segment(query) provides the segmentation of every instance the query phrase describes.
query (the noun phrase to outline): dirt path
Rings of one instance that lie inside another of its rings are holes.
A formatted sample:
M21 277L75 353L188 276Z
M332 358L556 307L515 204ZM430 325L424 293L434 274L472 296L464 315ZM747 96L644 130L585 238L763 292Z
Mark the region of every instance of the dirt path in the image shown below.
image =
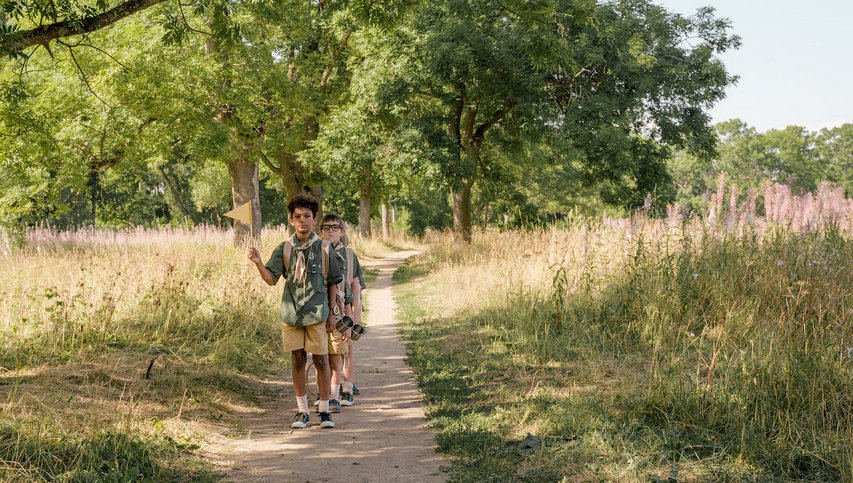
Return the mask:
M445 481L445 476L439 469L443 459L435 450L434 435L426 427L417 384L411 369L404 363L405 349L397 336L394 303L391 293L391 275L399 263L418 252L398 252L387 258L363 265L381 270L378 277L365 294L370 310L367 320L368 331L358 344L356 384L361 391L353 406L342 408L341 414L333 414L335 429L320 429L316 412L311 413L312 427L294 431L289 427L297 408L289 373L282 371L284 381L268 382L281 397L264 405L262 414L246 416L244 423L251 432L249 437L235 441L229 454L233 462L227 482L327 482L360 483L411 482L433 483Z

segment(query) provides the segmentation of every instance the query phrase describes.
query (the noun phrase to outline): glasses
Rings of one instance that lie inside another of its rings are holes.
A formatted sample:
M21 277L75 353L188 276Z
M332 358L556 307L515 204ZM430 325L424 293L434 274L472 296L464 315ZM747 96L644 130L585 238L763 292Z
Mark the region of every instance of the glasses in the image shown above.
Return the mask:
M342 230L342 226L340 225L322 225L321 228L322 231L329 231L336 232Z

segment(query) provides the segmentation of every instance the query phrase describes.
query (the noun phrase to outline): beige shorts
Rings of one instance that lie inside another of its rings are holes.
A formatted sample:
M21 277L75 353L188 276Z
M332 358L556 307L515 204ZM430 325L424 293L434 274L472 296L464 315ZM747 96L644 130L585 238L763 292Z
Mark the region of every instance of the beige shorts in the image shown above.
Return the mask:
M348 343L343 341L343 334L342 334L336 330L328 334L328 354L347 354L349 345Z
M329 345L329 339L325 322L303 327L292 327L282 322L282 332L283 348L284 352L292 352L301 349L314 355L323 355L328 353Z

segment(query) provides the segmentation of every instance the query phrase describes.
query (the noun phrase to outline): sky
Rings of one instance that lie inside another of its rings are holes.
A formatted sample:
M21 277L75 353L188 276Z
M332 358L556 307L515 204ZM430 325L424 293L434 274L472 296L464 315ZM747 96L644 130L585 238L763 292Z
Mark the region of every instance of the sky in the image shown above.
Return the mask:
M710 112L714 123L738 118L762 132L772 129L782 129L790 125L803 126L813 131L853 122L853 28L849 25L853 19L853 0L652 0L658 4L683 15L691 15L701 6L715 7L717 17L727 17L732 23L731 32L742 37L742 45L738 50L728 51L720 56L729 73L740 76L738 83L727 88L726 95Z

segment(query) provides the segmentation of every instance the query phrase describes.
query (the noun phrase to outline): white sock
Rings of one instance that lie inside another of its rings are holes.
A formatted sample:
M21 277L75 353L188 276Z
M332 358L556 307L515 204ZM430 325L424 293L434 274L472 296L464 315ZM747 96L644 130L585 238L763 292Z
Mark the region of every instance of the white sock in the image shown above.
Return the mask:
M353 387L353 383L351 382L346 382L346 380L343 384L343 392L352 393Z
M304 413L308 414L309 413L308 406L308 398L307 394L301 397L297 397L298 411Z
M340 385L333 385L330 394L330 399L339 399L339 397Z
M329 400L320 400L319 408L318 412L323 413L328 413L329 411Z

